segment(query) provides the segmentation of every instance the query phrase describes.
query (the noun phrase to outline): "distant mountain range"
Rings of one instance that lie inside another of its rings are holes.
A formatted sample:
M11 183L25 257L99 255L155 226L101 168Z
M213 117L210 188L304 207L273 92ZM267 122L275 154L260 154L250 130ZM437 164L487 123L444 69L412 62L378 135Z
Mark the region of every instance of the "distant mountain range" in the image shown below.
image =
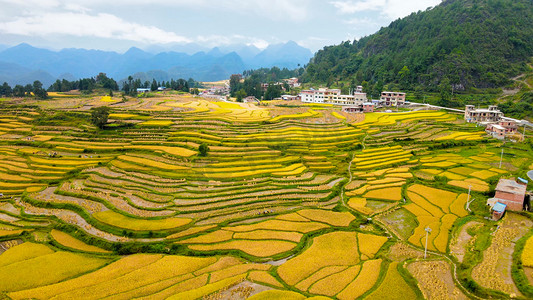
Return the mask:
M284 44L271 45L264 50L260 50L253 46L239 46L214 48L208 51L202 51L190 54L195 45L183 46L183 52L170 51L157 53L144 51L138 48L133 47L123 54L108 51L77 49L64 49L58 52L34 47L25 43L12 47L0 46L0 83L7 82L11 85L32 83L36 80L40 80L44 86L48 86L58 79L72 80L96 76L99 72L103 72L118 81L131 75L142 80L149 80L153 78L159 81L182 78L186 79L193 78L198 81L216 81L229 78L231 74L241 73L245 70L265 67L269 68L274 66L292 69L306 65L312 56L311 51L291 41Z

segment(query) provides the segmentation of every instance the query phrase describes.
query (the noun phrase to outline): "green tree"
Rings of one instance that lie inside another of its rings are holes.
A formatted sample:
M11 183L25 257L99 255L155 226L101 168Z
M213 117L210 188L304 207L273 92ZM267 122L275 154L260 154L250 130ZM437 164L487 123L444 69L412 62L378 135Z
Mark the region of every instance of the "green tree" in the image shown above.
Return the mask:
M33 86L33 93L36 98L41 99L45 99L49 96L48 95L45 89L43 89L43 86L41 82L37 80L38 81L34 81Z
M410 72L409 68L407 66L403 66L403 67L398 73L399 77L399 81L401 85L401 88L404 89L408 88L408 83Z
M235 94L235 95L237 102L242 102L243 100L247 95L244 89L242 89L238 91Z
M109 107L101 106L103 107L93 108L91 110L91 122L96 126L101 129L103 129L107 123L109 115L110 110Z
M199 150L199 156L204 157L206 157L208 155L209 147L204 143L202 143L199 147L198 152Z
M25 88L21 85L16 85L13 90L13 96L16 97L24 97L25 95Z
M449 78L444 78L446 79L443 79L439 86L440 98L437 103L437 105L445 107L447 107L450 105L451 95L451 84Z
M241 86L241 82L242 76L239 74L234 74L230 76L230 91L231 95L233 95L239 90Z

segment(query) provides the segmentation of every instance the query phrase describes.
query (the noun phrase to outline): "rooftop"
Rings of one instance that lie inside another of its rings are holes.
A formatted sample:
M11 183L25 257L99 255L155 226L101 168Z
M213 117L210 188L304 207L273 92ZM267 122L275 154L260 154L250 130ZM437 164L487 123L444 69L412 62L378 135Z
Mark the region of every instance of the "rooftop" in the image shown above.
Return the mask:
M522 184L517 183L515 180L504 179L500 179L500 180L496 188L496 191L498 191L510 193L514 194L525 195L527 186Z
M475 113L500 113L500 111L498 110L481 109L480 109L477 109L470 112Z
M506 208L506 205L499 202L497 202L493 207L492 209L497 212L504 212Z

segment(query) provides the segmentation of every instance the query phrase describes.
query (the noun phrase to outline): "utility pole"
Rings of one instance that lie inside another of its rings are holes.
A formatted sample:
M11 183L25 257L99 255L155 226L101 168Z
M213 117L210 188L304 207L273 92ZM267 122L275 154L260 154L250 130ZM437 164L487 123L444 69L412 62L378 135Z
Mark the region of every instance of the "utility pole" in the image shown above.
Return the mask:
M426 234L425 250L424 255L424 259L426 259L427 255L427 251L428 239L429 233L432 231L430 227L429 226L425 228Z
M501 157L500 160L499 167L501 170L503 157L504 150L502 145Z
M469 212L470 211L469 206L471 202L470 203L471 191L471 185L469 185L468 197L466 203L466 208Z

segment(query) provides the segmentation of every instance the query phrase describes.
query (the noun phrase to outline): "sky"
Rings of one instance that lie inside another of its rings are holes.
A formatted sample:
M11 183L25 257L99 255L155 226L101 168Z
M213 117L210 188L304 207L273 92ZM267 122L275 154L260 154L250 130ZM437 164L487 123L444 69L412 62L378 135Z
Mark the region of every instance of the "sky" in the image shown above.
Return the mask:
M271 44L283 43L292 40L314 52L326 46L337 44L343 41L356 39L374 33L394 20L439 4L442 0L142 0L0 0L0 44L15 45L24 42L34 46L57 50L64 48L79 48L108 50L122 52L133 46L143 49L170 49L174 45L197 44L207 48L237 44L253 45L261 49Z

